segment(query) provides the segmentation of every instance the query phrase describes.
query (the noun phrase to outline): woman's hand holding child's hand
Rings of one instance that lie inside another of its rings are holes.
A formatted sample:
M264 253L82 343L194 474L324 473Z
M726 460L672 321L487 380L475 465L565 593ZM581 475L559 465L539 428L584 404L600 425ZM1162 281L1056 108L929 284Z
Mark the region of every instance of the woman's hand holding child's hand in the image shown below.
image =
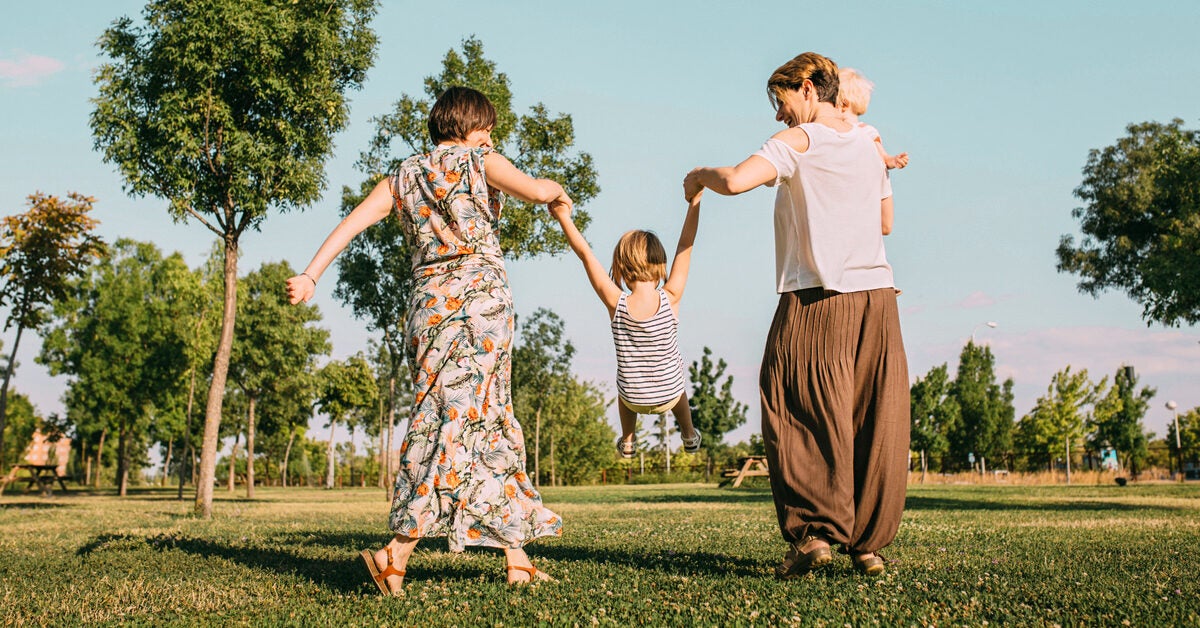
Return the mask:
M704 187L700 180L702 168L695 168L686 175L683 184L685 200L691 203L694 198L703 192Z
M287 279L287 291L290 303L294 305L302 302L307 302L314 296L315 290L315 281L305 274L300 274Z
M573 208L568 198L565 202L561 197L549 203L549 210L551 214L556 220L563 221L569 220L572 213Z

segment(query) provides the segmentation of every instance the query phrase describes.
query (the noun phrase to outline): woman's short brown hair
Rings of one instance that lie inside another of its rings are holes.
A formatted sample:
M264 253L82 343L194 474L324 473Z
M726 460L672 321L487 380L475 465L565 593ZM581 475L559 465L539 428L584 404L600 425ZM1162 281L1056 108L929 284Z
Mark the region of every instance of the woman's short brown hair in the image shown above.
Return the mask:
M613 260L610 272L612 278L618 287L624 287L629 281L662 281L666 276L666 253L661 242L652 231L634 230L624 233L614 249Z
M432 141L435 145L447 141L465 139L467 135L473 131L491 129L495 125L497 117L494 106L483 93L468 87L454 86L446 90L437 100L431 109L428 121L428 130Z
M804 52L777 68L769 79L767 89L772 104L777 110L782 92L799 90L805 80L810 80L816 90L818 101L836 105L839 88L838 66L830 59L814 52Z

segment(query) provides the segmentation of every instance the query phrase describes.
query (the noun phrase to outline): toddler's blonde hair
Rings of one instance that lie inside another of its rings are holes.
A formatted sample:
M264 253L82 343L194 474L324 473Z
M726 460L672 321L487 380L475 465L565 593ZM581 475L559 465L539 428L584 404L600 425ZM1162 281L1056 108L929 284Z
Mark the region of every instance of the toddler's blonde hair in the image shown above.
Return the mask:
M842 67L839 71L839 89L837 103L838 108L848 108L854 115L864 115L867 111L874 85L860 72L852 68Z
M666 276L666 254L662 243L653 232L644 230L632 230L623 234L614 249L610 275L618 287L624 288L628 282L639 281L661 282Z

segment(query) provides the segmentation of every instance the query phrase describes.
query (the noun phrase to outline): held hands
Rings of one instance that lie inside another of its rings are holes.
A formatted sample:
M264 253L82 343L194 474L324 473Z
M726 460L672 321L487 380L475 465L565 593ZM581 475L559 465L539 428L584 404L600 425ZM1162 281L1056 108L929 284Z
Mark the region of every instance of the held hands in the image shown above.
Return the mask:
M568 195L564 192L557 198L548 204L548 209L552 217L561 222L569 220L573 210L573 202Z
M293 305L303 302L307 302L314 296L315 290L315 280L311 279L307 274L302 273L287 279L287 291L290 303Z
M690 171L685 177L683 184L684 198L690 203L702 193L704 189L704 185L701 181L701 175L704 168L699 167Z
M904 152L897 155L887 157L885 160L886 167L889 169L903 169L908 164L909 160L908 153Z

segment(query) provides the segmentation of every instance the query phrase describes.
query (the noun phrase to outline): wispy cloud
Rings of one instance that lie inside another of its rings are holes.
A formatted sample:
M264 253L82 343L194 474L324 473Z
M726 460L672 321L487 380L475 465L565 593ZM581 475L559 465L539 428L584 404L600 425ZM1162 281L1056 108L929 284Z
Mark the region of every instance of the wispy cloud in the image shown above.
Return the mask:
M60 71L65 67L63 62L53 58L42 56L25 54L15 60L5 59L0 59L0 78L7 87L26 87L36 85L45 78Z
M992 306L996 304L997 300L982 291L975 291L962 300L955 304L958 307L966 309L974 309Z

